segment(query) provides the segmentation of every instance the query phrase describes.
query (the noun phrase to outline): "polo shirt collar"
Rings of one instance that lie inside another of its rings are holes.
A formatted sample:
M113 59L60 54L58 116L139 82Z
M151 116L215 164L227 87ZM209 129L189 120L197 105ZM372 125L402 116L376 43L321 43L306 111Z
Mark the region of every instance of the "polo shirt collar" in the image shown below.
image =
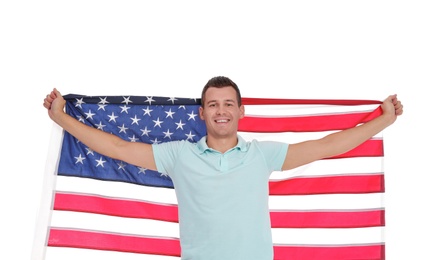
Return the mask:
M201 154L207 151L216 151L216 150L209 147L208 146L206 140L207 140L207 136L203 136L197 143L197 146ZM237 135L238 141L237 145L227 151L230 151L236 149L237 149L243 152L247 151L248 147L247 148L247 143L241 136Z

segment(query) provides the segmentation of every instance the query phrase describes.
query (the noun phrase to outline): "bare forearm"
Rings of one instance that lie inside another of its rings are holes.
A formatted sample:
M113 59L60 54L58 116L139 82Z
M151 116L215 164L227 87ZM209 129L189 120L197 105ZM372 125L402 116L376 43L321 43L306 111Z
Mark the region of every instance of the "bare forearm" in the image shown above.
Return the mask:
M397 117L403 113L403 104L397 99L396 95L391 95L382 103L382 115L364 124L345 130L328 135L320 139L305 141L300 143L290 144L282 169L287 170L309 163L313 161L342 154L358 146L383 130L390 125L394 123Z
M52 120L59 125L65 130L75 137L84 144L94 151L107 156L118 159L118 155L112 147L118 145L122 140L116 136L94 128L82 123L69 115L61 111L56 113L51 116Z
M66 131L75 137L84 144L94 151L103 155L129 163L147 169L156 170L156 167L152 149L152 145L139 142L132 142L126 141L115 135L96 129L85 124L65 113L64 108L66 102L60 92L55 88L45 97L43 105L48 111L49 117Z
M384 114L366 123L353 128L338 132L334 133L323 138L321 141L325 143L322 147L326 147L328 149L323 149L324 153L322 157L328 157L338 155L346 152L356 147L369 139L379 133L394 122L395 117L391 115L386 115Z

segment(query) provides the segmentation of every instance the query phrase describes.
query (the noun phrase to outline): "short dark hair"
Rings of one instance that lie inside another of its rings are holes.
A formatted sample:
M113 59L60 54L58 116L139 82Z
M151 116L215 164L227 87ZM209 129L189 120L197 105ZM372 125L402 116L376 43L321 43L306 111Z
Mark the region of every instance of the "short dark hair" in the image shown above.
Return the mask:
M201 95L201 104L204 108L205 94L208 88L212 87L219 88L228 87L232 87L235 89L237 96L238 106L241 106L241 96L240 91L237 85L237 84L227 77L223 76L218 76L211 78L206 84L203 89Z

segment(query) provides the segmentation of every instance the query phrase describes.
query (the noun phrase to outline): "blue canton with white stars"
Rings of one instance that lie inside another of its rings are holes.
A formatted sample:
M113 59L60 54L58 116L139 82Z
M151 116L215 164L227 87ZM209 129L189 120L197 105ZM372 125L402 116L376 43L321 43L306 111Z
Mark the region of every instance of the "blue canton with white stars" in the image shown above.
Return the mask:
M68 94L64 96L66 103L66 112L81 122L95 128L118 136L127 141L155 144L177 140L186 140L192 142L196 142L206 134L205 123L197 116L200 105L200 100L187 98L136 96L89 96ZM174 187L171 179L166 175L112 159L93 151L68 133L64 133L58 173L60 175L82 177L103 180L128 182L142 185L166 187Z

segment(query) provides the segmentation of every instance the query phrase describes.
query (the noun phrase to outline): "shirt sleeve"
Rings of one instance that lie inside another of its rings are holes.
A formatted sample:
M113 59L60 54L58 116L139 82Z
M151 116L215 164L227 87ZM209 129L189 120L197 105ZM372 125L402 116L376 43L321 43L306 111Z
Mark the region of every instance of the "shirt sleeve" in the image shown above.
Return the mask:
M260 141L262 142L257 142L263 155L264 159L266 162L268 166L270 171L281 171L284 162L287 154L288 148L289 145L287 143L271 141Z
M153 153L156 166L158 172L165 174L171 177L170 174L173 173L175 163L179 155L185 144L185 141L181 140L182 141L174 141L157 144L152 145Z

